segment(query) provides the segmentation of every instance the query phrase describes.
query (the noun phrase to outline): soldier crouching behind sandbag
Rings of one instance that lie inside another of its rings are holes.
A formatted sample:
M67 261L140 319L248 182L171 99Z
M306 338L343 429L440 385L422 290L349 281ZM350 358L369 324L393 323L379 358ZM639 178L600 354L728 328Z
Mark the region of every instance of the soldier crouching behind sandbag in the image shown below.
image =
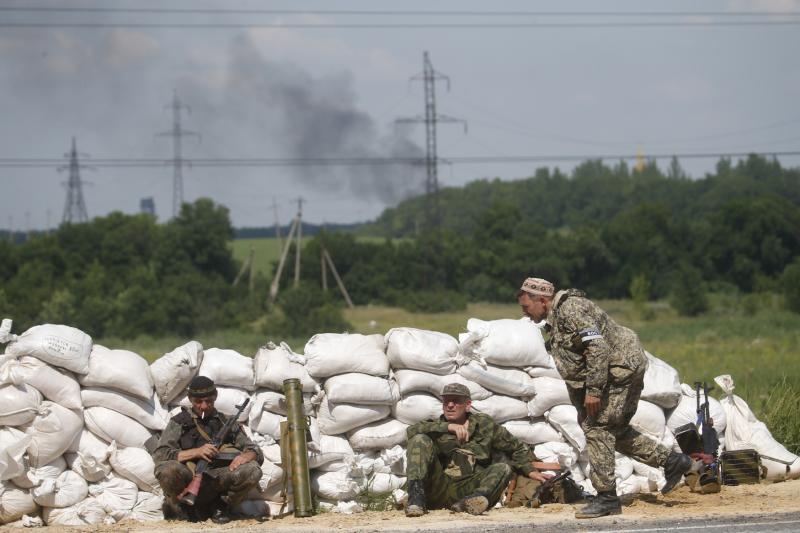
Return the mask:
M470 412L471 402L469 389L462 384L452 383L445 386L442 392L443 414L438 419L418 422L407 429L407 459L408 499L405 514L410 517L422 516L428 509L449 507L453 511L479 515L497 503L515 472L541 482L549 478L531 465L534 458L528 447L485 414ZM508 454L508 462L492 462L493 455L499 452Z
M164 519L178 519L198 521L210 518L217 523L226 523L230 521L232 508L243 500L248 491L256 486L262 476L260 465L263 461L263 454L245 433L239 424L235 424L219 448L214 447L210 442L227 420L226 416L215 409L214 404L217 397L217 391L213 380L199 375L191 381L187 392L192 408L185 408L168 422L152 454L155 464L154 473L164 493ZM196 462L202 459L209 461L195 505L191 506L178 502L178 497L192 480Z

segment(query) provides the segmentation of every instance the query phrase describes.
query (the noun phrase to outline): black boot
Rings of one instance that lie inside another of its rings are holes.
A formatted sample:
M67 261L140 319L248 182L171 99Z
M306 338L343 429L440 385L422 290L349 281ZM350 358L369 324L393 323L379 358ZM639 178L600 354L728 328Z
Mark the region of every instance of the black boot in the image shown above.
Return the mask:
M575 517L580 519L585 518L594 518L611 515L621 514L621 505L619 497L616 494L616 489L606 491L598 492L597 496L593 498L589 504L583 507L575 513Z
M692 466L692 461L690 457L684 454L675 452L671 452L664 465L664 471L666 483L661 490L662 494L666 494L674 489L684 475L689 472Z
M231 521L231 517L228 511L227 506L218 506L213 512L211 516L211 521L217 524L226 524Z
M426 513L424 484L423 480L408 480L408 498L405 510L406 517L419 517Z
M451 510L455 512L466 512L473 515L480 515L488 509L489 505L488 498L484 495L479 493L475 493L461 499L451 506Z
M167 497L165 497L162 504L162 512L165 520L176 520L194 522L198 522L194 509L171 499Z

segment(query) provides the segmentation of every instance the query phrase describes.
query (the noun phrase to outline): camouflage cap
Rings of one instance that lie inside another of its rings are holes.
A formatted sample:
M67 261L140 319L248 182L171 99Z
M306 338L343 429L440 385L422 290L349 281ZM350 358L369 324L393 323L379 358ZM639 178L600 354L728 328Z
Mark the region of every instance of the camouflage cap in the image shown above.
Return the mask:
M541 278L534 278L530 277L524 281L520 290L530 294L550 297L554 296L555 292L554 285L550 282Z
M451 383L444 386L442 392L442 396L458 396L468 398L466 399L471 399L471 395L469 389L464 385L460 383Z
M190 383L188 387L187 394L190 397L195 397L197 398L210 396L216 394L217 390L214 381L205 376L195 376Z

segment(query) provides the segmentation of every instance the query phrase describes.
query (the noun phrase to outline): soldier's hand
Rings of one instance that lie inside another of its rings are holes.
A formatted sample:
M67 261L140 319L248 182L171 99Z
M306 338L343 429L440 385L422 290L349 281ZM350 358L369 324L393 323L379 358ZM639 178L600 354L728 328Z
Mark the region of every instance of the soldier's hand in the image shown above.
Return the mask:
M553 474L548 473L544 473L537 471L533 471L528 474L528 477L531 479L543 483L549 479L553 477Z
M601 399L597 397L589 395L586 395L584 403L584 407L586 408L587 415L594 417L600 412Z
M211 461L220 452L216 447L209 443L207 443L202 446L195 449L196 451L195 459L202 459L207 461Z
M240 466L256 459L256 455L253 451L249 450L240 454L233 459L228 468L232 471L236 470Z
M454 434L459 442L468 442L469 436L468 429L469 423L468 419L463 425L455 424L448 424L448 431Z

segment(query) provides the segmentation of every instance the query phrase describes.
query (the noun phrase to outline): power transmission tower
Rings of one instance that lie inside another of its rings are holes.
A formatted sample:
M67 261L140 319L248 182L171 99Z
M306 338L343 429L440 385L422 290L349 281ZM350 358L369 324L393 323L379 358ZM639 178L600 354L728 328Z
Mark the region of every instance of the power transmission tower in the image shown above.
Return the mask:
M182 103L179 98L176 91L173 91L173 101L165 108L171 108L173 115L173 126L171 130L157 134L160 136L168 136L173 138L173 218L179 215L183 200L183 182L182 167L189 162L182 158L182 138L188 136L195 136L199 138L201 136L195 132L184 130L181 126L181 110L185 109L189 114L191 111L190 107Z
M450 91L450 78L434 70L427 51L423 55L423 71L410 78L410 82L422 80L424 84L425 115L411 118L396 119L396 123L415 123L424 122L426 130L426 184L425 188L426 194L425 212L427 229L435 229L441 221L440 217L438 195L439 191L438 176L437 135L437 122L454 123L464 123L466 132L467 125L466 121L444 115L437 114L436 109L435 85L437 80L444 80L447 85L447 90Z
M63 156L68 157L70 161L68 166L59 167L58 171L69 170L69 177L66 184L67 190L67 196L62 221L64 223L83 223L88 222L88 215L82 189L82 185L87 182L81 181L80 172L81 168L93 168L84 166L79 163L79 154L77 150L75 137L73 135L72 142L71 151Z

